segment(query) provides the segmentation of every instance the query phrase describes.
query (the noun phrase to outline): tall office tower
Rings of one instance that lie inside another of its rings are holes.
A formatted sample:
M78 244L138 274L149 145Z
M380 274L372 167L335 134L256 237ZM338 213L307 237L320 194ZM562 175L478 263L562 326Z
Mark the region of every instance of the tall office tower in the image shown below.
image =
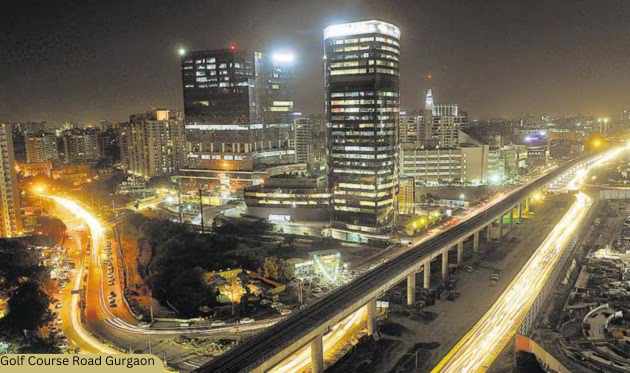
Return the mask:
M399 80L399 28L391 24L375 20L332 25L324 29L326 105L328 127L328 161L329 183L332 199L332 218L333 234L342 239L363 241L371 237L380 238L388 235L394 227L397 215L396 198L399 180L398 168Z
M68 129L62 132L63 148L66 163L72 163L91 162L99 160L103 155L103 148L102 137L99 129L90 127L86 128L78 128Z
M16 177L12 133L12 129L10 125L6 124L0 124L0 220L0 237L14 237L20 235L21 225L21 221L19 213L19 196Z
M293 119L295 88L293 84L294 78L294 55L289 52L277 52L272 54L263 54L261 71L263 83L260 101L263 109L263 123L269 126L273 126L277 125L284 126L288 123L292 123Z
M312 122L310 118L298 118L294 120L294 143L296 158L296 162L301 163L308 163L312 160L313 138Z
M432 90L430 87L425 94L424 107L418 120L418 124L419 128L417 130L418 135L417 142L425 146L431 146L431 132L433 120L433 110L434 104Z
M289 95L291 56L285 54L266 56L259 52L241 50L232 46L228 49L190 52L182 57L182 73L186 136L190 149L187 161L189 168L228 171L252 171L257 163L272 163L280 159L294 158L288 148L292 123L287 117L293 110L293 102Z
M184 131L183 115L178 112L167 110L160 109L130 116L129 127L125 142L128 147L128 171L138 176L148 178L173 174L182 166L183 161L185 136Z
M58 160L58 154L57 139L54 134L45 132L37 132L39 133L28 134L25 139L26 159L26 163L37 163L52 160L50 161Z

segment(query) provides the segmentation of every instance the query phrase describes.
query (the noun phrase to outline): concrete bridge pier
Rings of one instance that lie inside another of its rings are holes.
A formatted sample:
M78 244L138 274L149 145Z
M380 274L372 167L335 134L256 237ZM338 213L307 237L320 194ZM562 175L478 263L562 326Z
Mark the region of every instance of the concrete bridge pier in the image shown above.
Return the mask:
M527 218L528 213L529 209L529 198L525 198L522 202L521 200L521 207L520 211L521 213L520 218L523 219Z
M407 305L414 305L415 303L416 281L416 273L414 272L407 276Z
M460 266L463 262L463 255L464 245L463 247L464 242L462 241L461 241L457 243L457 265Z
M426 290L430 288L430 275L431 277L430 268L431 261L432 260L428 259L424 262L423 267L423 286Z
M448 255L449 251L447 247L441 252L442 262L442 281L445 282L448 280L449 271L448 262Z
M323 344L322 339L322 335L318 335L310 344L311 356L311 373L322 373L324 370Z
M368 336L371 336L375 334L376 330L376 299L373 299L368 302L366 306L367 308L367 332Z
M477 231L473 233L473 248L474 252L479 252L479 237L480 233L481 232Z

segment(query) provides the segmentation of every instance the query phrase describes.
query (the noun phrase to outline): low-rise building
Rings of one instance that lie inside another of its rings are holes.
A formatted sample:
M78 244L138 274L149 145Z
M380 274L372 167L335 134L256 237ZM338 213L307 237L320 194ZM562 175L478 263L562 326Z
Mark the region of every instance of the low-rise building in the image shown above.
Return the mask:
M52 176L53 165L51 161L42 161L44 162L30 163L19 163L16 168L16 170L21 177L31 177L40 175L50 177Z
M262 184L245 188L244 195L248 214L273 221L323 221L329 219L328 209L330 202L330 194L327 190L324 176L318 178L287 175L280 175L268 179Z
M412 177L415 179L416 183L428 185L453 184L458 184L463 182L465 170L465 166L461 150L457 148L436 148L426 149L422 146L415 144L402 144L401 155L401 176Z

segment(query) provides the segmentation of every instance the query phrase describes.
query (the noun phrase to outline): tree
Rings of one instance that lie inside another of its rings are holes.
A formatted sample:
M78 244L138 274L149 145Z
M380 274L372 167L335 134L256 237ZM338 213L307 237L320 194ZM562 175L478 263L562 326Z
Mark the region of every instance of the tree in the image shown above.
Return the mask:
M36 252L32 250L28 250L20 241L12 239L0 239L0 276L7 287L16 286L19 279L27 278L31 278L40 283L44 281L47 274L43 267L40 267L40 261Z
M198 315L202 307L207 306L212 306L216 304L216 299L213 291L208 287L204 278L204 271L197 267L190 271L185 271L178 274L166 287L165 295L168 301L184 316L189 317L193 317Z
M266 257L263 264L262 269L263 276L277 281L281 281L285 278L284 267L283 263L280 258L274 257Z
M25 330L34 331L50 320L51 316L48 309L50 300L48 296L42 291L37 283L33 281L26 281L19 286L12 294L8 302L9 308L9 312L6 317L2 320L3 328L11 329L19 332Z

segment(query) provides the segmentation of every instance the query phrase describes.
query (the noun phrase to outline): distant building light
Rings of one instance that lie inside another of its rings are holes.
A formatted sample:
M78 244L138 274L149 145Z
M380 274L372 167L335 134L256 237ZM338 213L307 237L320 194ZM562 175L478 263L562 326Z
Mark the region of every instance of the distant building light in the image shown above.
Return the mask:
M295 59L295 55L293 53L289 52L277 52L272 54L272 60L277 63L293 63Z

